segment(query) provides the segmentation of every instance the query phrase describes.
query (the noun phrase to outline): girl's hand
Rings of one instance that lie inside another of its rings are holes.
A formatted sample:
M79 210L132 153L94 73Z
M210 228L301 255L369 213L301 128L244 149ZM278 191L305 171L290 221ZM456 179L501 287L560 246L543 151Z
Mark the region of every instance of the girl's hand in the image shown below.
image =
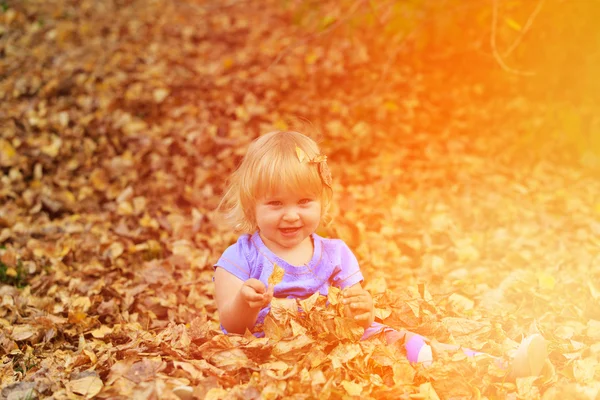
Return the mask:
M372 297L369 292L361 287L360 283L359 283L341 291L343 298L342 303L348 307L346 312L347 316L352 317L362 325L368 326L374 321L374 305Z
M240 296L248 305L252 309L262 308L269 304L273 298L274 286L272 286L267 289L265 285L259 280L251 278L245 281L240 290Z

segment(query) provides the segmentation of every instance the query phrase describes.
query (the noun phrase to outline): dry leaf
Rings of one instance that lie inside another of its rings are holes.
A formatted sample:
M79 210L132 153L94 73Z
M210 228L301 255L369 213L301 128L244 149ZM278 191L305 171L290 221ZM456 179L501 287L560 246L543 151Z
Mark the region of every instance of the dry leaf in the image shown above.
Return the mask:
M474 301L464 296L457 293L454 293L449 296L448 300L453 309L459 312L463 312L472 310L474 306Z
M309 297L305 299L299 301L301 308L306 312L311 312L313 308L314 307L321 296L319 292L315 292Z
M363 389L362 386L354 382L343 380L341 383L342 386L350 396L360 396L360 393L361 395Z
M106 325L103 325L99 328L95 329L91 331L92 336L96 338L103 338L107 335L112 333L113 332L113 328Z
M538 283L541 289L546 290L553 290L555 286L556 282L555 278L551 275L544 273L540 273L538 276Z
M14 326L11 334L11 338L16 341L23 341L31 338L37 335L37 329L31 325L25 324L23 325L16 325Z
M279 266L275 263L273 263L273 271L269 277L268 279L268 283L269 287L274 286L280 283L283 279L285 274L285 270L281 267Z
M103 383L96 372L92 372L91 374L68 382L66 385L68 389L74 393L84 396L87 398L91 398L97 395L101 391L103 387Z
M298 159L301 163L309 160L309 159L305 152L300 148L296 145L295 148L296 154L298 158Z

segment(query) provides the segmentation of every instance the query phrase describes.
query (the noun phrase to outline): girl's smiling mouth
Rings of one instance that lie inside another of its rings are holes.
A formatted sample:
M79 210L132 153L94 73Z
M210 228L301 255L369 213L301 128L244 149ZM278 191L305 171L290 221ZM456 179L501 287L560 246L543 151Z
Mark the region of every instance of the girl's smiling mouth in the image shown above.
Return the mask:
M300 227L294 227L292 228L279 228L280 232L285 236L293 236L302 228Z

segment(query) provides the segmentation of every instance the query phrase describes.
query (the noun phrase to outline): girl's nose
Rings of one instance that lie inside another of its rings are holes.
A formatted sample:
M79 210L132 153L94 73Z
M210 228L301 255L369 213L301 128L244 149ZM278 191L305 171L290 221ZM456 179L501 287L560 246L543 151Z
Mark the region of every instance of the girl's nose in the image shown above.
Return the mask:
M287 221L294 221L298 219L299 219L299 215L297 211L294 209L287 209L283 216L283 219Z

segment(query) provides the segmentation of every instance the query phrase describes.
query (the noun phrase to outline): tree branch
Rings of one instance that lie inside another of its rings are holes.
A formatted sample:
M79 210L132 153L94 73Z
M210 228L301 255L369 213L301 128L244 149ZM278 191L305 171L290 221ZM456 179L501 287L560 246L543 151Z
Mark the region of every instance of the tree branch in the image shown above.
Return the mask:
M527 76L532 76L536 74L534 72L526 71L522 71L511 68L507 65L498 51L496 42L497 30L498 10L498 6L499 0L493 0L493 6L492 21L490 42L492 50L493 55L496 60L503 70L510 73L518 75Z
M504 52L503 57L505 58L509 56L518 46L521 42L526 33L528 32L537 16L541 10L545 0L539 0L534 11L530 15L528 19L519 36L508 49Z

